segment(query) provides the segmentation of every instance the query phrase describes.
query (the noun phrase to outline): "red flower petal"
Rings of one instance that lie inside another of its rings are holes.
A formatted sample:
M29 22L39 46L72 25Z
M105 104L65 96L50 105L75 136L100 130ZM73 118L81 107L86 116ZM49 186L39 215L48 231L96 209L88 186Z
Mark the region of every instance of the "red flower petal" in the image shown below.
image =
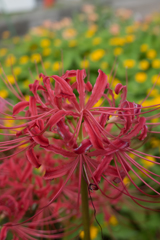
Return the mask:
M29 107L29 102L25 101L22 101L18 103L13 107L13 116L24 110L28 105Z
M36 156L33 150L33 148L29 149L26 151L26 156L28 160L34 167L38 168L42 165L40 165Z
M92 93L92 94L89 99L86 105L86 109L88 109L92 108L95 104L101 97L103 94L107 84L107 76L104 72L99 69L99 71L98 69L99 75L93 88Z

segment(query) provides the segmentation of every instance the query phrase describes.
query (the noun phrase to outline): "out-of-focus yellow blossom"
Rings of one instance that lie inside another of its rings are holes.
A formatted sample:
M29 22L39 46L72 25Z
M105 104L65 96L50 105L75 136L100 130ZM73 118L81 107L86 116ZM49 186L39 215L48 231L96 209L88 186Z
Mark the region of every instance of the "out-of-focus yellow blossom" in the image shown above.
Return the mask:
M135 74L135 78L136 82L141 83L145 82L147 78L147 74L143 72L139 72Z
M57 70L61 69L62 65L62 63L57 61L53 63L52 67L53 71L59 71Z
M20 38L17 36L15 37L13 37L12 40L14 44L16 44L20 42Z
M118 83L120 83L120 80L116 78L114 79L112 84L114 88L115 88Z
M151 49L147 51L147 58L152 59L154 59L156 57L157 53L154 49Z
M45 69L46 69L50 68L51 64L49 61L45 61L43 64Z
M139 68L142 70L147 70L149 67L149 62L147 60L143 60L139 62Z
M159 122L159 118L155 118L150 120L152 121L150 122L154 123Z
M155 83L156 82L157 85L160 85L160 76L159 75L153 75L151 79L152 79L152 83ZM157 82L156 81L157 81Z
M74 77L69 78L71 79L70 83L74 83L76 80L76 76Z
M9 54L11 55L8 55L5 61L5 64L7 67L11 67L10 66L15 64L16 62L16 58L13 54Z
M98 232L98 228L94 226L91 226L90 229L90 234L91 240L94 240L97 236ZM81 231L80 235L79 235L81 239L84 239L84 231Z
M54 44L54 46L59 47L60 46L62 41L59 39L55 39Z
M49 56L50 55L52 50L50 49L52 48L44 48L42 54L44 56Z
M111 38L109 42L110 45L113 46L123 46L124 45L126 41L125 38L121 37L113 37L115 38Z
M26 101L29 101L30 100L30 96L28 95L26 95L24 96Z
M130 179L126 176L123 180L123 182L125 185L129 185L130 183Z
M105 51L102 49L98 49L94 51L90 54L90 57L91 61L95 61L93 62L99 61L102 57L103 59L104 54L105 56Z
M108 223L114 226L115 226L119 223L118 222L117 218L113 215L112 215L109 220L108 222L110 222Z
M69 29L65 29L62 33L63 38L68 39L75 37L77 35L77 31L73 28L67 28Z
M10 127L14 126L15 122L14 120L10 120L7 118L11 118L8 116L4 117L7 119L4 121L4 126L6 127Z
M135 35L127 35L125 38L126 42L129 43L133 42L135 39Z
M93 37L96 31L92 30L89 30L85 33L85 37L88 38L89 38Z
M134 61L136 60L130 59L126 59L123 63L124 67L131 68L133 68L134 67L136 62Z
M153 163L156 162L155 158L150 156L145 156L145 159L146 157L149 161L150 160L154 162L150 162L146 160L142 159L141 160L143 164L144 167L149 168L147 167L151 167L155 164Z
M31 84L31 83L28 79L24 81L23 82L23 86L26 88L28 88L29 84Z
M5 56L8 50L7 48L1 48L0 51L0 57L1 57Z
M154 96L153 97L159 94L159 90L154 88L154 90L153 88L150 94L150 96ZM147 91L147 95L149 93L151 89L148 89Z
M7 80L12 84L16 83L15 82L15 80L13 76L14 75L7 75Z
M4 31L2 34L2 38L5 39L9 38L10 34L10 32L8 31Z
M149 46L146 44L142 44L140 47L140 51L142 52L146 52L148 50Z
M99 37L97 37L93 39L92 42L93 45L99 45L101 43L102 39Z
M108 67L108 63L107 62L103 62L100 64L100 68L103 70L107 69Z
M29 57L27 55L23 55L25 56L20 57L19 63L23 65L27 63L29 61Z
M126 33L129 34L134 32L135 30L135 26L133 25L129 26L128 25L125 29Z
M89 30L85 33L85 37L87 38L91 38L93 35L94 37L94 35L96 32L98 27L96 27L98 26L94 24L90 26Z
M160 140L154 137L153 136L150 140L151 146L154 148L160 147Z
M83 70L84 67L85 69L89 67L89 61L86 59L85 59L81 61L80 66Z
M102 102L103 104L103 99L101 97L98 101L93 107L97 107L101 106Z
M160 59L154 59L152 62L152 68L159 69L160 67Z
M42 39L40 42L40 46L43 48L48 48L50 46L51 42L49 39Z
M118 47L114 49L114 55L117 56L121 54L122 54L123 50L121 47Z
M15 67L13 70L14 73L17 77L21 72L21 68L19 67Z
M0 92L0 97L5 99L8 95L8 91L5 89L1 89Z
M69 48L70 47L74 47L77 46L77 40L70 40L68 43Z
M35 60L37 64L38 63L41 61L41 57L39 53L35 53L31 55L31 60L34 64Z

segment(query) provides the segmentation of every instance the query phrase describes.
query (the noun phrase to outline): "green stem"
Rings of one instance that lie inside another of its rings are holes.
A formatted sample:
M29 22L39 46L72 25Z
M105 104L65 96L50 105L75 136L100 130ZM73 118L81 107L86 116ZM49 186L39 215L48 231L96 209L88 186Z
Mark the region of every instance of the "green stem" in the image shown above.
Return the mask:
M84 231L84 240L91 240L90 233L90 222L89 211L88 194L87 184L83 176L82 175L81 182L81 192L82 208L82 220Z

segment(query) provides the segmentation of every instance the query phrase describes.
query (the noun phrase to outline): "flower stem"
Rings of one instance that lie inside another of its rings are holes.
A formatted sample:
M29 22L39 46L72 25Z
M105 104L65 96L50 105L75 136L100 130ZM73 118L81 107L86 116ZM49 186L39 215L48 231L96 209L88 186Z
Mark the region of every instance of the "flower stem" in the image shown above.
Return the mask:
M82 208L82 220L84 231L84 238L82 239L87 240L91 240L90 233L90 222L89 211L88 194L87 184L83 176L82 175L81 182L81 192Z

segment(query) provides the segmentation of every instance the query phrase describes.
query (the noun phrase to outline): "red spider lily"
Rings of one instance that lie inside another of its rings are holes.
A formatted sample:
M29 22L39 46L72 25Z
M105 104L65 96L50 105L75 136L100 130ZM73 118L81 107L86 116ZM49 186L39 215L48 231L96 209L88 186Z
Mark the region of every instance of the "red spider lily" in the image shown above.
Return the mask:
M128 155L130 153L140 157L147 161L151 161L146 158L141 156L142 152L137 151L134 146L135 142L140 142L143 144L147 139L149 133L148 126L156 126L148 121L160 115L155 114L151 117L144 117L149 113L153 112L160 108L159 104L146 107L127 100L127 87L119 83L114 90L111 89L105 73L99 70L99 75L93 88L89 81L85 82L86 74L85 70L72 70L68 71L60 77L56 75L51 76L39 75L43 80L43 85L37 80L28 86L33 95L29 101L25 101L19 89L16 94L20 101L12 108L12 115L7 114L9 121L24 121L24 123L11 127L6 127L0 124L1 129L13 131L12 139L1 143L0 152L4 154L1 160L9 158L4 153L10 151L12 157L20 152L25 151L27 160L35 167L38 168L43 165L45 172L44 179L49 180L66 177L58 191L49 202L48 205L52 203L62 192L66 184L72 177L77 167L79 172L78 176L78 198L77 203L79 206L80 198L81 178L84 171L88 185L92 189L99 189L103 194L109 198L116 198L122 193L132 198L134 202L144 200L130 194L123 182L124 177L127 176L135 187L142 193L150 197L150 195L137 186L135 182L130 175L131 172L153 191L159 196L159 192L151 186L136 172L135 167L159 185L159 181L152 177L152 175L158 177L160 176L145 168ZM61 156L63 161L58 162L58 166L49 165L42 164L36 155L35 150L38 146L47 152ZM113 187L120 192L115 197L106 194L101 188L100 183L102 178ZM114 92L121 97L117 107L114 96ZM94 106L101 98L106 106ZM85 104L85 99L91 90L91 94L89 100ZM76 82L71 84L71 77L76 77ZM52 86L51 79L55 80ZM158 161L153 163L159 165ZM27 143L27 146L20 148ZM6 120L2 116L1 120ZM19 149L14 152L15 148Z

